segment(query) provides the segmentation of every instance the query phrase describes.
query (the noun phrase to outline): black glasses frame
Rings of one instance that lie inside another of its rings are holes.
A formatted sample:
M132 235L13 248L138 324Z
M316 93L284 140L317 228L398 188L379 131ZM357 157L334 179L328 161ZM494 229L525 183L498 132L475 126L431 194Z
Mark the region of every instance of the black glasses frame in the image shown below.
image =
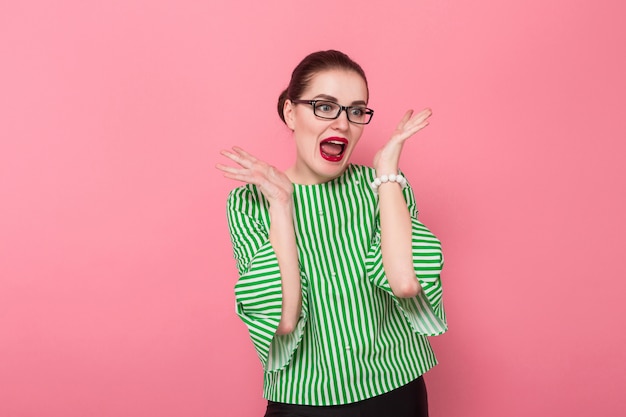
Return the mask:
M358 106L343 106L333 101L329 100L322 99L318 100L302 100L298 99L290 101L296 104L310 104L313 109L314 115L321 118L329 120L334 120L340 117L341 113L345 110L348 120L352 123L362 125L370 124L375 110L366 107ZM330 117L324 116L317 114L316 109L316 102L322 102L333 103L339 107L339 111L335 117ZM351 120L349 110L354 108L364 109L366 115L369 115L369 119L365 122L360 122Z

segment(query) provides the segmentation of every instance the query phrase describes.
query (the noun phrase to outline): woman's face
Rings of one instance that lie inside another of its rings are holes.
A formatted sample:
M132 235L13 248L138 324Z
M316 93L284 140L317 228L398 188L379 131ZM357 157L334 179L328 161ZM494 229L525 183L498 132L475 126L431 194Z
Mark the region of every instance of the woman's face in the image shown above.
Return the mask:
M287 125L293 130L297 153L295 165L286 172L292 182L300 184L316 184L329 181L341 175L348 166L350 157L363 132L364 125L355 124L348 120L346 112L342 111L339 117L333 120L325 119L315 116L311 104L296 104L287 99L284 109L284 114ZM353 71L343 70L326 70L315 75L300 99L305 100L325 100L332 101L344 106L351 106L356 105L363 106L367 104L368 93L366 84L362 77Z

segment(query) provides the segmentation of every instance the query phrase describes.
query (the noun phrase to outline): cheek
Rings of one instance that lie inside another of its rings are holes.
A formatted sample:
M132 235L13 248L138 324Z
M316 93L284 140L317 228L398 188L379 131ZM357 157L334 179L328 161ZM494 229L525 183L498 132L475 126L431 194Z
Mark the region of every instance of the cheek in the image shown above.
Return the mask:
M363 127L355 126L354 125L354 129L352 133L353 140L355 141L355 144L359 141L361 136L362 136L364 130Z
M314 120L307 120L299 119L296 124L297 128L296 131L299 132L302 137L309 137L316 136L322 134L322 132L326 130L326 126L321 125Z

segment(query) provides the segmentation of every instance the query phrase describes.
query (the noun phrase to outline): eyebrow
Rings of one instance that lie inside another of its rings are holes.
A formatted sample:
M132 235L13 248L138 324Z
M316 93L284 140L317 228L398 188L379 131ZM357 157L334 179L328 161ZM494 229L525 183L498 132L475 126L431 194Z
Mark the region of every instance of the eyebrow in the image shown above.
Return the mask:
M338 102L338 98L329 95L323 94L318 94L318 95L313 98L316 99L322 99L330 101ZM351 106L358 105L364 105L368 104L365 101L361 100L356 100L351 103Z

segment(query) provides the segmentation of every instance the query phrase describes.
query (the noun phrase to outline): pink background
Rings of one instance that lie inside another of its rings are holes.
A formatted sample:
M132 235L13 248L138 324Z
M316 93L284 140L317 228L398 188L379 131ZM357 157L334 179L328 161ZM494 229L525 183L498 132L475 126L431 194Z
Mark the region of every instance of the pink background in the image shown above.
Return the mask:
M432 125L406 145L402 166L416 189L422 220L442 239L447 262L443 277L450 332L432 340L441 364L426 375L433 417L626 416L625 251L626 32L623 24L626 8L621 0L439 1L248 1L136 0L47 2L43 1L2 1L0 17L0 417L169 416L260 416L263 412L261 369L245 330L234 314L233 289L236 275L225 219L225 197L236 183L223 179L215 168L219 150L237 144L284 169L294 160L290 135L276 115L275 102L296 63L310 51L331 48L342 49L363 65L369 75L374 122L367 127L354 161L368 164L406 108L433 107Z

